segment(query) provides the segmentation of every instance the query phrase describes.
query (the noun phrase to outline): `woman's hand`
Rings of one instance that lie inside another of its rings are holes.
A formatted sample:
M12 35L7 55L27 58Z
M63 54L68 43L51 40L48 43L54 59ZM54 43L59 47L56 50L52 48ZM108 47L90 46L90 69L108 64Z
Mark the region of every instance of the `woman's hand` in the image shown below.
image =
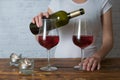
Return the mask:
M47 19L49 17L49 13L47 12L43 13L41 13L36 16L32 19L32 23L36 24L38 28L39 27L42 26L42 19L44 15Z
M83 70L90 71L94 71L95 69L99 70L101 66L100 64L101 60L99 57L93 56L88 58L87 58L82 62L83 68ZM81 65L81 64L82 63L78 64Z

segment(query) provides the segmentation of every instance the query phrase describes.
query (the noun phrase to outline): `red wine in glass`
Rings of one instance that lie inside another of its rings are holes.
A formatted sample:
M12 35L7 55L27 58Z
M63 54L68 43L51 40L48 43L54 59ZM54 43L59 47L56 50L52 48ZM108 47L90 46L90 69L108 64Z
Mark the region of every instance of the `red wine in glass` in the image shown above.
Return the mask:
M49 50L58 44L59 40L59 36L46 36L46 39L44 41L43 36L38 36L38 40L39 44Z
M85 35L81 35L79 40L77 37L77 35L76 37L74 34L73 39L74 44L81 48L83 48L88 47L91 43L92 45L93 40L93 36Z

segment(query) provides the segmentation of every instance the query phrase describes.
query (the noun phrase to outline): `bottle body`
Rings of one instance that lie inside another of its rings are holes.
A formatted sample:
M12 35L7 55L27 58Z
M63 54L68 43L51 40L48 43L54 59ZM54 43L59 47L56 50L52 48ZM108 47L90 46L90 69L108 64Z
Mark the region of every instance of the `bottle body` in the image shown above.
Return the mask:
M52 19L56 19L56 24L55 22L56 27L54 28L58 28L63 26L67 24L68 24L70 19L77 16L85 14L84 13L84 9L81 9L68 13L64 11L59 11L50 15L49 18ZM39 29L41 28L43 27L41 27L39 28L36 26L37 25L32 23L30 24L30 28L31 32L35 35L39 33L43 33L41 32L43 31L39 32Z
M58 28L67 24L68 24L69 20L69 18L66 12L64 11L61 11L54 13L51 15L50 14L50 18L56 18L57 20L56 21L56 25Z

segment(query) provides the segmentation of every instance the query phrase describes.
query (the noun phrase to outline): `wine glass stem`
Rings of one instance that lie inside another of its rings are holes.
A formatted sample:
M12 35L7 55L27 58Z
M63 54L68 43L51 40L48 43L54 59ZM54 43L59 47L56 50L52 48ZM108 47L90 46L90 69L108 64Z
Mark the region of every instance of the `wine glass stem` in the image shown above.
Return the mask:
M50 61L50 50L47 50L47 54L48 60L48 67L50 67L51 66Z
M83 67L83 63L84 57L84 49L81 49L81 67Z

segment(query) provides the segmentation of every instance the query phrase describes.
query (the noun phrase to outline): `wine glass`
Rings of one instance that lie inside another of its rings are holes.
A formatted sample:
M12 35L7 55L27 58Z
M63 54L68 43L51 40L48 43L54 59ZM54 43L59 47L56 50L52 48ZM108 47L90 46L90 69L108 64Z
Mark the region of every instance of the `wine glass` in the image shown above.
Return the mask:
M84 49L90 45L92 44L93 40L93 36L92 29L89 25L89 24L86 19L76 19L75 22L74 26L74 30L72 39L74 44L77 46L81 48L81 62L79 66L74 66L74 68L79 70L83 70L82 63L83 65L84 55Z
M55 25L56 21L56 19L42 19L42 26L39 30L39 32L37 36L37 40L41 46L42 46L47 49L47 55L48 65L44 67L41 67L40 70L45 71L53 71L57 70L57 67L55 67L51 66L50 61L50 49L54 47L58 44L59 40L59 36L58 29L54 27L56 27L56 23Z

